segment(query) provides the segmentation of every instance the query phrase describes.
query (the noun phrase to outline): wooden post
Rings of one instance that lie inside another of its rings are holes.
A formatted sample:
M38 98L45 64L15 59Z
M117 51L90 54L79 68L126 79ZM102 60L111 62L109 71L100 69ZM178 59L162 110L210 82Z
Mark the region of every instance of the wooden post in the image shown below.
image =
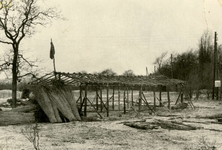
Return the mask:
M87 92L88 88L87 90L87 85L85 85L85 95L84 100L85 104L84 109L84 116L87 116Z
M126 90L124 86L124 94L123 98L124 104L124 114L126 114L126 92L125 94Z
M120 86L118 84L118 109L120 112Z
M133 88L132 86L131 97L132 106L134 106L133 95Z
M141 112L141 108L142 96L142 85L139 92L139 112Z
M181 96L181 92L182 94L181 90L176 101L175 105L178 103Z
M103 109L103 100L102 91L102 87L100 85L100 103L101 113Z
M173 55L171 53L171 63L170 61L171 67L171 77L173 80Z
M129 94L128 85L127 88L127 108L129 108Z
M82 94L83 92L82 93L83 88L81 84L80 86L79 97L80 105L79 112L83 113L82 112L82 108L84 104L83 105L84 101Z
M181 103L183 103L183 91L181 94Z
M107 117L109 117L109 85L107 83Z
M115 100L114 97L115 93L115 89L113 85L113 89L112 100L112 109L114 110L115 109L114 100Z
M219 100L221 100L221 87L219 87Z
M154 98L154 111L156 111L156 97L155 88L153 92Z
M159 106L162 107L162 85L160 86L159 95Z
M83 101L82 98L82 86L80 86L80 92L79 95L80 93L79 99L80 97L80 104L81 106Z
M98 112L98 87L96 85L96 109Z
M167 94L168 104L168 109L172 108L170 106L170 94L169 90L167 90Z
M212 99L214 100L215 92L215 79L217 79L216 75L217 65L217 32L215 32L214 43L214 59L213 63L214 61L213 68L213 85L212 89L213 87L212 91L213 91L212 95Z

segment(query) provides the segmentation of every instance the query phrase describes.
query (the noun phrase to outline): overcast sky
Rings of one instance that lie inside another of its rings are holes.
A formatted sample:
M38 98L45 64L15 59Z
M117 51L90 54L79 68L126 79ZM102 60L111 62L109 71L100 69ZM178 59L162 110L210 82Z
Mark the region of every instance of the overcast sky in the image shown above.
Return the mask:
M172 53L180 53L186 51L190 48L197 49L198 42L205 29L209 29L213 34L216 30L218 33L218 44L222 44L222 6L220 3L221 0L169 0L165 1L161 0L66 0L62 1L56 0L45 0L45 5L50 7L55 5L67 19L66 21L61 20L53 21L51 25L45 28L41 27L37 27L37 33L29 39L27 38L22 41L21 49L30 51L26 54L38 58L45 59L43 64L49 71L53 71L52 60L49 59L50 39L52 38L55 46L56 54L55 53L57 71L68 72L77 72L85 70L89 73L100 72L105 69L110 68L118 74L122 74L125 71L131 69L137 75L146 75L146 67L148 67L149 73L153 72L155 58L161 55L163 52L168 51L168 56ZM1 49L2 53L5 49Z

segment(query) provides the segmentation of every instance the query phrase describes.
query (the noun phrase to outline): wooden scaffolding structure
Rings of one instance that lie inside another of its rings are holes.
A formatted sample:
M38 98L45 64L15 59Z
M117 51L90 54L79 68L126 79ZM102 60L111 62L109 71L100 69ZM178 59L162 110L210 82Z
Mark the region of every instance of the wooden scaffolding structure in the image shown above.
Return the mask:
M169 87L175 86L176 87L182 87L185 83L184 81L176 79L170 79L162 75L156 76L103 76L99 75L82 73L72 73L56 72L52 72L39 78L34 78L29 84L33 86L38 85L48 85L52 84L55 80L60 81L65 85L74 87L78 87L79 91L79 96L77 100L79 104L79 108L82 112L82 108L85 116L87 116L87 110L89 106L102 118L100 113L105 111L107 116L109 116L109 112L114 110L123 111L125 115L125 113L130 109L140 112L142 105L146 107L152 113L156 112L156 107L162 106L162 88L166 87L167 96L168 102L168 107L170 110L170 100ZM153 92L153 105L151 106L146 97L144 93L147 89ZM95 93L95 97L91 100L88 96L88 91L93 89ZM136 100L134 95L135 91L139 91L138 97ZM136 105L137 106L137 110L133 107ZM157 92L159 92L159 97L157 96ZM121 99L121 91L122 93L122 102Z

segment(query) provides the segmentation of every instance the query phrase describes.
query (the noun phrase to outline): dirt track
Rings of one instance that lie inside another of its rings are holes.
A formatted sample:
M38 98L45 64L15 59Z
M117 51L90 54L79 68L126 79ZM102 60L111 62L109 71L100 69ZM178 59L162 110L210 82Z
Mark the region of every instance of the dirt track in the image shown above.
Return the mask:
M195 111L190 108L181 111L173 111L169 112L167 109L159 111L157 114L162 115L176 115L172 117L162 117L154 115L152 116L145 112L141 113L138 117L133 111L125 115L122 114L121 117L112 116L102 121L88 122L74 122L59 124L40 124L40 149L44 149L48 150L53 149L59 150L64 149L77 149L75 150L84 149L146 149L150 150L157 149L157 150L164 149L172 150L187 149L196 150L198 149L203 150L216 148L217 150L222 149L222 124L208 123L216 120L210 119L199 119L195 116L207 116L215 114L221 114L221 102L217 101L208 101L199 100L193 102L196 107ZM125 126L121 122L125 121L146 119L146 121L151 121L156 118L159 119L174 119L179 121L184 120L195 122L200 122L198 123L188 123L202 128L203 129L188 131L168 130L159 128L154 130L140 130ZM27 125L22 125L18 126L10 126L0 127L0 149L8 150L19 149L34 149L32 144L22 135L21 130L26 128Z

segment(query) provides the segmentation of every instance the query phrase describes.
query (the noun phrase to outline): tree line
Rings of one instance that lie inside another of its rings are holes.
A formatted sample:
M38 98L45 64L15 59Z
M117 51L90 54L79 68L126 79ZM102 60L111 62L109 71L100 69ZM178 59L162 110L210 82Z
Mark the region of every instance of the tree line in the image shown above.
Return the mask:
M117 73L110 68L106 69L102 70L104 71L99 72L95 72L93 73L94 75L105 76L114 76L119 75ZM130 69L125 71L120 75L125 76L135 76L134 72L132 72L134 71ZM85 74L87 74L87 71L83 70L85 71L81 71L80 73Z
M190 95L190 97L195 90L197 93L202 89L207 89L209 93L210 92L211 92L213 86L214 60L214 40L212 34L207 29L202 35L198 43L198 48L196 49L191 48L189 49L185 52L181 53L176 53L172 54L169 58L165 58L166 54L166 52L165 52L155 60L154 65L155 63L158 67L158 68L155 73L156 74L161 74L171 78L179 79L187 81L187 83L185 89ZM216 64L216 79L220 79L220 74L222 66L221 64L222 60L222 45L217 45L217 50L215 62Z

